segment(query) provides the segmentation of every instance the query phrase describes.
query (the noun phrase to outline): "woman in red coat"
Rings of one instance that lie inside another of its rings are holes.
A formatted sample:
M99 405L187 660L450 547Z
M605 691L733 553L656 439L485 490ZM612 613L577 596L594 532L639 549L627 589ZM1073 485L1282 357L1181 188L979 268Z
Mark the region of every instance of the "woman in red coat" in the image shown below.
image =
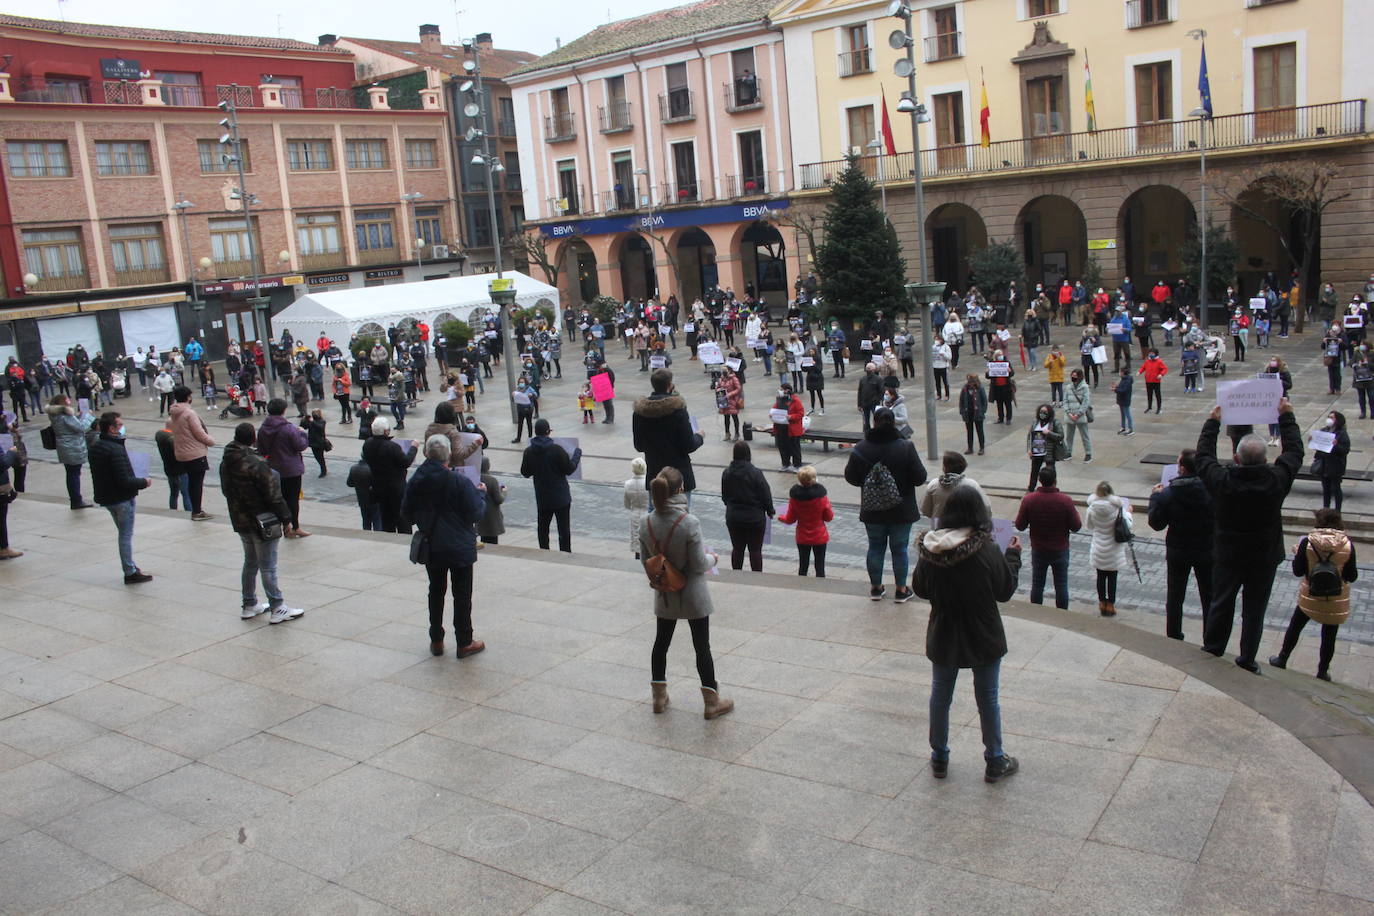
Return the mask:
M716 397L718 413L724 417L724 442L740 441L740 428L739 413L744 405L742 385L737 375L726 367L716 387ZM732 420L734 427L733 437L731 431Z
M799 576L807 576L810 558L814 552L816 577L825 578L824 560L829 537L826 523L833 520L834 514L825 488L817 483L817 474L815 468L808 465L799 469L797 473L798 484L790 488L788 505L785 511L777 517L780 523L796 526L795 535L799 558Z
M1168 367L1160 357L1157 349L1151 348L1148 352L1147 357L1138 370L1138 374L1144 374L1147 394L1147 406L1146 413L1150 412L1151 404L1158 415L1162 410L1162 390L1161 385L1162 379L1169 371Z
M800 469L802 465L800 449L800 439L805 431L804 423L805 409L801 400L795 396L790 383L782 383L779 387L775 403L770 411L770 419L773 423L773 433L781 458L781 471L786 472L792 467Z

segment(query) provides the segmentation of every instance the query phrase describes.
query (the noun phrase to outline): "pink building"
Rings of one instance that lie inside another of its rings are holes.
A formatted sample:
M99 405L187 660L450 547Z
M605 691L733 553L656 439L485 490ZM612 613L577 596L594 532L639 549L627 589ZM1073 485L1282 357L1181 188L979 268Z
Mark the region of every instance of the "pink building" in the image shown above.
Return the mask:
M793 182L783 38L765 19L771 0L705 0L696 3L601 26L508 76L519 126L519 155L525 180L525 209L529 231L540 235L550 260L561 268L557 284L572 303L602 295L620 298L676 294L687 303L715 284L742 295L750 288L776 306L786 300L799 273L794 250L776 224L777 214L786 209Z

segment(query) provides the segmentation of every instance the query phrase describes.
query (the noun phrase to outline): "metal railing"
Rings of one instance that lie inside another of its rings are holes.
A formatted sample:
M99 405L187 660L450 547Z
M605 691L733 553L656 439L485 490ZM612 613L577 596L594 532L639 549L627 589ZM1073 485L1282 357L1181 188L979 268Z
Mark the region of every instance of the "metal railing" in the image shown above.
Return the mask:
M164 264L151 266L136 270L115 271L115 280L117 286L138 286L166 282L170 280L169 268Z
M503 137L513 137L517 136L517 128L515 119L506 118L502 118L497 121L497 135Z
M765 173L726 176L725 187L725 193L727 197L745 196L768 193L768 180Z
M279 97L284 108L304 108L304 99L302 87L278 87Z
M505 174L504 183L505 190L509 192L523 191L522 177L520 173L507 170Z
M221 85L216 85L216 103L231 100L237 108L248 108L255 107L255 97L251 87L235 85Z
M923 47L924 61L928 63L957 58L964 56L964 43L962 31L956 31L936 35L925 38Z
M545 142L561 142L573 139L577 136L575 115L571 112L559 112L545 117Z
M239 277L250 276L253 272L253 262L247 258L234 260L216 260L213 264L211 269L217 278ZM264 273L260 262L257 269L259 274Z
M315 107L327 109L354 109L358 107L355 96L352 90L333 87L315 89Z
M601 211L608 213L623 210L631 210L636 208L636 194L633 189L623 188L601 191Z
M922 150L921 168L924 177L989 174L1042 166L1109 162L1197 152L1200 140L1199 124L1195 118L1104 130L997 141L985 148L978 144L956 145ZM1207 126L1208 150L1238 149L1287 142L1320 141L1336 137L1361 135L1366 132L1366 99L1353 100L1217 116ZM881 157L860 156L859 167L873 180L885 183L911 181L914 162L910 151ZM846 159L801 164L799 178L800 189L825 188L846 165Z
M1174 21L1174 0L1126 0L1127 29L1135 29Z
M89 82L52 82L39 77L28 77L14 81L11 88L16 101L71 104L89 103L91 100Z
M363 249L358 251L358 265L373 265L387 263L393 263L403 260L400 249L394 246L388 247Z
M106 104L115 104L136 105L142 103L140 87L135 83L124 80L105 80L102 85L102 95Z
M161 94L164 101L168 106L191 107L201 107L205 105L203 88L198 85L170 85L164 84L161 89Z
M604 134L627 131L633 127L632 116L632 107L630 101L620 100L599 108L600 132Z
M341 249L333 249L299 254L301 269L306 270L328 269L343 266L346 259L346 253Z
M873 72L873 60L872 49L865 47L844 52L840 52L838 56L838 74L841 78Z
M666 205L692 203L711 199L713 195L713 190L709 182L692 179L666 183L660 185L660 203Z
M54 275L40 277L37 283L25 287L30 292L59 292L86 289L91 287L88 277L85 272Z
M695 118L694 94L692 90L684 88L676 88L658 96L661 123L673 123L690 121Z
M757 109L763 107L763 88L762 81L753 76L734 79L723 86L726 110L731 113Z

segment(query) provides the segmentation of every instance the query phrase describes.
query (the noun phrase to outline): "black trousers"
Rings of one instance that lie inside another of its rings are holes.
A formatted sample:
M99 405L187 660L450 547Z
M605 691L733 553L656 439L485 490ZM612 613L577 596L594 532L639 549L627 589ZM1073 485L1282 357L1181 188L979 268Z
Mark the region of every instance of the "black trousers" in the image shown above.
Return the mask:
M351 400L349 395L339 395L334 398L339 403L341 411L341 422L346 423L351 421L352 417L352 409Z
M742 570L746 547L749 555L751 571L762 572L762 544L766 526L764 523L754 524L726 522L726 526L730 537L732 546L731 563L732 569Z
M1242 617L1238 661L1253 665L1263 633L1264 616L1272 589L1275 572L1274 564L1262 561L1245 562L1239 559L1232 561L1222 560L1215 563L1213 574L1213 595L1205 620L1203 649L1219 657L1225 653L1232 630L1237 596L1242 592Z
M570 543L570 505L555 509L547 509L543 507L537 507L537 535L539 549L550 550L550 522L556 518L558 536L559 550L563 552L571 552Z
M290 520L292 528L299 528L299 507L302 483L302 476L284 477L280 477L280 486L283 497L290 511Z
M453 629L458 647L465 647L473 643L472 609L473 565L458 563L456 557L433 558L426 566L429 581L428 600L429 622L429 635L431 642L438 642L444 639L443 613L448 583L451 578L453 601Z
M1096 573L1096 582L1099 601L1114 604L1116 599L1116 594L1118 578L1118 570L1102 570L1098 569Z
M1327 477L1323 476L1321 480L1322 488L1322 500L1323 508L1330 508L1334 500L1334 507L1337 511L1341 510L1343 502L1342 477Z
M808 573L810 559L814 554L816 577L825 578L825 555L828 544L809 545L797 544L799 560L799 575L805 577Z
M1296 646L1302 632L1310 619L1300 608L1295 608L1284 636L1280 656L1285 663ZM1322 624L1318 668L1318 673L1326 673L1334 656L1338 625L1332 624Z
M1158 412L1162 408L1162 391L1160 382L1146 382L1145 386L1147 395L1147 412L1152 404Z
M1180 550L1166 550L1167 587L1166 596L1166 635L1171 638L1183 640L1183 606L1190 571L1195 575L1200 603L1205 620L1211 603L1213 570L1211 553L1187 552Z
M689 626L696 655L697 669L702 686L714 689L718 686L714 676L714 666L709 641L709 616L687 620ZM657 628L656 637L651 653L651 676L653 681L666 682L667 653L672 640L677 620L673 618L657 618Z
M1030 477L1027 492L1033 491L1038 486L1038 475L1041 467L1047 465L1053 468L1054 462L1052 457L1047 455L1032 457L1031 460Z
M776 432L777 428L775 426L775 438L777 447L781 457L781 463L784 468L790 466L798 468L802 466L800 443L800 437L794 437L784 432L782 433Z
M976 420L964 420L965 424L967 436L967 449L972 452L974 445L974 437L976 432L979 452L985 448L984 425L984 419Z
M188 478L188 491L190 495L192 514L203 512L202 504L204 480L209 466L207 457L203 457L187 462L183 462L182 467Z
M530 437L534 436L532 427L533 421L533 407L517 406L516 434L515 441L519 442L522 434L522 430L527 430Z

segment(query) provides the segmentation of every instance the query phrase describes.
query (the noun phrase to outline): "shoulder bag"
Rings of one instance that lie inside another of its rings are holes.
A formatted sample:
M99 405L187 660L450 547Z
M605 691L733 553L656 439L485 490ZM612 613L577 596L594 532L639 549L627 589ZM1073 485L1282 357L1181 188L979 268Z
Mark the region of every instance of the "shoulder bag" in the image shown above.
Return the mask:
M669 543L679 524L687 513L683 513L672 524L662 544L654 533L651 519L645 521L652 539L655 553L642 562L651 588L660 592L678 592L684 589L686 584L685 576L664 555L663 544Z

